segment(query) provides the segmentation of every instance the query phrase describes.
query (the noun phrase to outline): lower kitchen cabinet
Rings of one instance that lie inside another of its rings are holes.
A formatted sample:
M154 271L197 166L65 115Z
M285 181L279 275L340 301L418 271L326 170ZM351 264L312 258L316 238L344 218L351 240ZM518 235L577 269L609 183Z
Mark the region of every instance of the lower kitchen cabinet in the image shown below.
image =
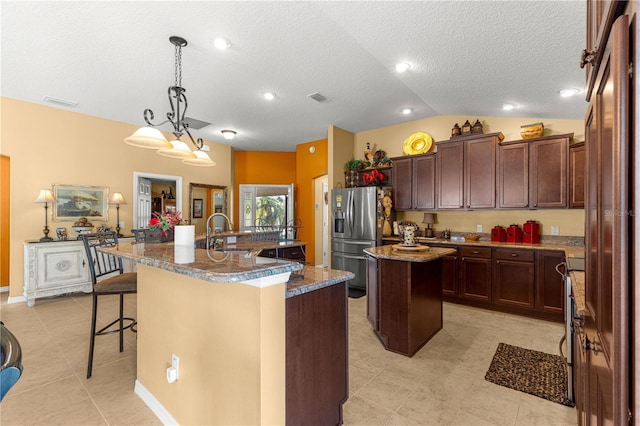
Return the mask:
M442 257L442 290L443 296L458 296L458 282L458 248L450 245L428 244L433 247L441 247L452 248L456 250L455 254Z
M523 308L534 309L535 305L535 271L534 267L535 253L530 250L494 249L494 274L492 286L493 294L493 302L500 305L511 306Z
M459 247L460 259L460 263L459 267L460 275L460 298L490 302L491 298L492 265L491 254L491 248L485 247Z
M563 277L556 270L556 265L564 261L564 253L560 251L540 250L536 252L536 287L537 291L536 298L536 310L554 315L563 315L564 309L564 297L565 287L563 284Z
M281 248L282 247L274 248L264 249L260 251L259 256L263 257L284 259L301 262L303 263L306 262L305 245L298 245L296 246L287 247Z

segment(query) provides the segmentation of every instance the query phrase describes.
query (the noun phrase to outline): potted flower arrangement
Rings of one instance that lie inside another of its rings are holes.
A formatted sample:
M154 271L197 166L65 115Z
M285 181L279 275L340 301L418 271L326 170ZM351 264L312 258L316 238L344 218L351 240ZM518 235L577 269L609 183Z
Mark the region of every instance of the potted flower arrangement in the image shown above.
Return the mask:
M164 242L173 240L174 228L177 225L185 225L186 223L182 218L180 212L164 213L153 212L148 227L149 232L145 232L145 242Z

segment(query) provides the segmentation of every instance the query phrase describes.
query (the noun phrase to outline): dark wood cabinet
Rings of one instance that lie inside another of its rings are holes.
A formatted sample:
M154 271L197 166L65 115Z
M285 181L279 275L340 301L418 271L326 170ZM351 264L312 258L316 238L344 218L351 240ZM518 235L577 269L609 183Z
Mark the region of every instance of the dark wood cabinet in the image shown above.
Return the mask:
M367 263L366 276L367 313L367 318L376 332L379 331L379 299L378 276L377 259L372 256L367 255L366 258Z
M496 168L496 149L498 143L504 136L500 133L483 135L476 135L438 143L436 157L436 196L438 209L472 209L495 208Z
M491 248L485 247L460 247L459 251L460 255L460 297L473 300L490 302L491 298L492 269Z
M563 278L556 270L556 266L564 260L564 253L560 251L540 250L536 254L536 309L541 312L546 312L552 314L563 315L565 307L564 305L565 299L565 288Z
M498 175L497 180L498 208L527 208L531 209L548 208L566 208L568 204L568 167L569 143L574 134L562 134L530 139L505 142L498 147L497 162Z
M585 190L585 147L584 142L581 142L570 145L569 150L569 208L584 208Z
M493 265L494 271L494 278L492 283L493 299L493 303L500 305L513 306L520 308L534 309L535 305L535 270L534 266L535 258L535 253L530 250L495 249L493 255L495 260Z
M392 159L393 163L394 189L394 208L396 211L419 210L429 210L435 208L435 153L427 153L429 154L418 155L407 157L397 157Z
M458 247L454 245L438 244L429 244L429 246L436 247L442 247L451 248L457 251L453 254L442 257L442 290L443 296L458 296L458 272L459 268L458 261Z
M335 425L342 424L342 405L348 397L348 359L347 288L344 282L286 299L286 408L285 413L287 425Z
M263 257L284 259L301 262L303 263L306 262L305 246L301 244L301 245L286 247L270 248L262 249L259 254L259 256Z
M497 188L499 208L528 208L529 204L529 143L515 143L517 144L499 145L497 153L497 175L498 181Z

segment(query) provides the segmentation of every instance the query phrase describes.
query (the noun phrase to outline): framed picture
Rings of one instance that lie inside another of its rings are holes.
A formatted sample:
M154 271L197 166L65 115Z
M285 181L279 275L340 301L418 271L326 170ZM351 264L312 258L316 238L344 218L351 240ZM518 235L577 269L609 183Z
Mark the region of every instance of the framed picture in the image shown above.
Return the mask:
M90 222L95 221L108 221L108 199L109 187L83 186L54 184L53 189L56 200L53 204L52 215L53 213L53 221L70 221L75 222L81 217L86 217Z
M203 216L203 199L196 198L194 199L193 200L193 205L192 210L193 214L193 218L202 218Z

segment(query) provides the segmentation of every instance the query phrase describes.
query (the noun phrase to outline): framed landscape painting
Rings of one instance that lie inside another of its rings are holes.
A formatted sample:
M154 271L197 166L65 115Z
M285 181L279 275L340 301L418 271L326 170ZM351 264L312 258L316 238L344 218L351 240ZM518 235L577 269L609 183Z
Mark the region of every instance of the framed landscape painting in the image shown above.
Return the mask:
M53 221L76 221L82 217L86 217L89 222L96 221L108 221L108 199L109 187L66 185L57 184L53 186L53 190L56 200L53 204Z

